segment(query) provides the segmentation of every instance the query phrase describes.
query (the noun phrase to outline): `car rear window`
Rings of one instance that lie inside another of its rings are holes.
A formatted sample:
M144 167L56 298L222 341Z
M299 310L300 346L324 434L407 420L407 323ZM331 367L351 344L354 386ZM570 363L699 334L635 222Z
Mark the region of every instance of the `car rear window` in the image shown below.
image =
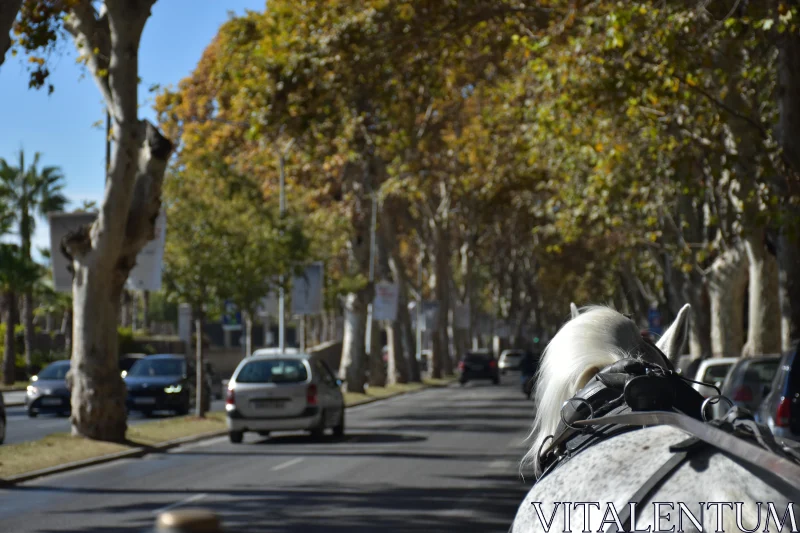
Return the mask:
M306 381L308 377L307 369L301 360L261 360L247 363L240 371L236 378L236 382L241 383L300 383Z
M727 373L731 366L731 364L720 364L718 365L714 365L707 367L707 368L702 379L703 382L712 383L724 379Z
M778 369L779 361L774 361L753 362L747 366L743 380L745 384L754 384L765 385L771 383Z
M490 355L486 354L467 354L465 357L466 362L483 363L490 359Z

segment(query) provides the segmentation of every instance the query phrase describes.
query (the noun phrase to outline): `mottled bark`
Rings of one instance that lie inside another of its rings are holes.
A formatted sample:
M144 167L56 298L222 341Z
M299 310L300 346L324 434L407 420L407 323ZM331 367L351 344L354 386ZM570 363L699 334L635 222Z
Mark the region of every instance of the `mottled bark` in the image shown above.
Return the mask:
M245 329L244 333L245 339L244 347L245 349L245 357L249 357L253 353L252 338L253 321L251 313L247 312L242 312L243 316Z
M747 341L741 354L745 357L777 353L781 350L780 313L778 301L778 267L776 259L768 253L764 243L764 230L758 230L748 234L745 239L745 245L749 266L749 289L748 328Z
M365 353L365 343L367 312L367 307L372 298L372 286L356 293L349 293L344 299L343 305L344 309L344 326L343 347L339 373L346 381L346 391L364 393L366 360Z
M396 323L399 328L399 334L405 356L408 366L408 382L421 382L421 374L418 362L416 356L416 341L410 315L408 308L408 288L403 277L398 277L400 285L399 290L398 315L398 319Z
M691 329L689 341L690 354L695 358L710 358L712 353L711 338L711 314L709 296L703 276L700 272L693 271L687 277L685 286L686 298L692 309L691 318Z
M743 323L745 292L747 288L747 259L743 243L725 251L716 258L709 269L706 277L710 303L711 321L711 344L713 357L738 357L741 353L744 342Z
M73 36L113 119L113 154L108 171L104 200L92 228L85 228L67 235L62 242L62 251L70 260L73 270L73 296L74 308L72 365L68 377L72 399L72 433L99 440L120 442L125 440L127 411L125 407L126 390L118 369L117 321L121 292L139 251L155 236L155 222L161 206L161 187L172 144L160 134L156 127L138 118L138 52L141 35L155 0L139 0L128 2L104 2L105 9L98 13L90 0L80 0L71 7L64 26Z
M786 165L786 173L778 184L778 189L784 198L796 198L798 193L797 189L800 173L800 35L794 32L784 32L778 41L779 51L778 86L778 105L779 111L778 136ZM785 207L788 217L779 237L778 250L780 304L783 329L782 342L784 348L788 349L792 342L800 339L800 233L798 229L800 214L796 204Z
M435 268L435 294L439 307L433 341L434 361L432 378L440 378L444 375L451 375L453 371L453 363L450 351L450 341L448 328L450 304L450 281L451 277L450 264L450 242L446 227L437 225L433 228L435 248L434 252Z
M17 296L13 291L8 291L4 293L4 318L5 326L4 349L3 374L3 384L8 385L14 384L15 379L15 369L16 355L14 337L14 328L18 321Z
M381 339L381 324L377 321L373 321L370 333L371 335L370 343L369 366L369 385L372 387L385 387L387 378L386 373L386 368L383 361L383 353Z

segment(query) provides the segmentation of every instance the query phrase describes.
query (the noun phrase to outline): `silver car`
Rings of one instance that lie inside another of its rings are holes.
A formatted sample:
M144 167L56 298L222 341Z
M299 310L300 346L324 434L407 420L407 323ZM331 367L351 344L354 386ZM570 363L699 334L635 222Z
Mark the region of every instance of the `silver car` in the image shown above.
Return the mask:
M234 443L241 443L245 432L257 432L264 437L273 431L288 431L303 430L310 431L313 436L321 436L327 428L332 428L334 436L344 436L345 420L344 398L340 389L342 381L336 378L324 362L302 353L254 353L239 364L228 384L226 403L226 418L230 441Z

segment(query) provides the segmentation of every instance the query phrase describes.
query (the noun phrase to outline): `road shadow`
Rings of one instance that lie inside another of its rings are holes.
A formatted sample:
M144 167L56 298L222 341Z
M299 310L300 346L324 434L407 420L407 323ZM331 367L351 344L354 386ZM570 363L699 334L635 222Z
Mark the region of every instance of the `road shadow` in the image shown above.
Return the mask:
M426 437L418 435L406 435L395 433L377 433L373 432L353 433L349 432L343 437L337 437L330 435L326 435L322 437L313 437L309 435L300 435L296 434L286 435L274 435L246 445L263 445L276 446L305 444L317 444L340 443L366 445L371 444L389 444L412 443L426 441Z
M415 488L384 486L360 487L358 491L343 485L305 485L279 490L219 490L200 488L190 491L166 491L172 498L155 502L138 501L104 508L102 513L114 516L113 522L103 526L50 529L39 529L40 533L114 533L143 532L153 525L156 511L167 503L203 494L203 499L191 504L218 512L226 531L241 533L272 532L292 533L329 532L333 533L386 531L391 533L450 532L469 533L506 532L528 489L521 484L504 479L466 488ZM162 491L114 489L104 489L97 493L147 497L166 494ZM77 508L61 514L68 524L70 515L81 515L98 512L97 508ZM76 489L82 493L92 489Z

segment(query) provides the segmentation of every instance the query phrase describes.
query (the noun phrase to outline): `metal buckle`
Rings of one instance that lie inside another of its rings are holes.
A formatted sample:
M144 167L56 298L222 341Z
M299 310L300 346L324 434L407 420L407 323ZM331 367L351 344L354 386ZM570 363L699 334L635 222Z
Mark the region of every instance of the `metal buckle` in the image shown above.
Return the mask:
M704 422L708 422L709 420L706 416L706 412L705 410L710 401L712 405L718 404L720 400L725 400L730 406L726 412L722 416L723 419L727 414L735 405L731 400L726 397L722 395L715 395L709 397L704 400L701 406L701 415ZM712 400L717 400L712 402Z
M583 432L587 431L585 427L575 427L565 420L563 411L564 407L569 404L573 401L578 401L588 406L590 411L588 418L583 419L586 420L590 419L594 417L594 411L592 405L586 400L582 398L578 397L573 397L564 402L560 411L560 417L561 421L566 427L578 431Z

